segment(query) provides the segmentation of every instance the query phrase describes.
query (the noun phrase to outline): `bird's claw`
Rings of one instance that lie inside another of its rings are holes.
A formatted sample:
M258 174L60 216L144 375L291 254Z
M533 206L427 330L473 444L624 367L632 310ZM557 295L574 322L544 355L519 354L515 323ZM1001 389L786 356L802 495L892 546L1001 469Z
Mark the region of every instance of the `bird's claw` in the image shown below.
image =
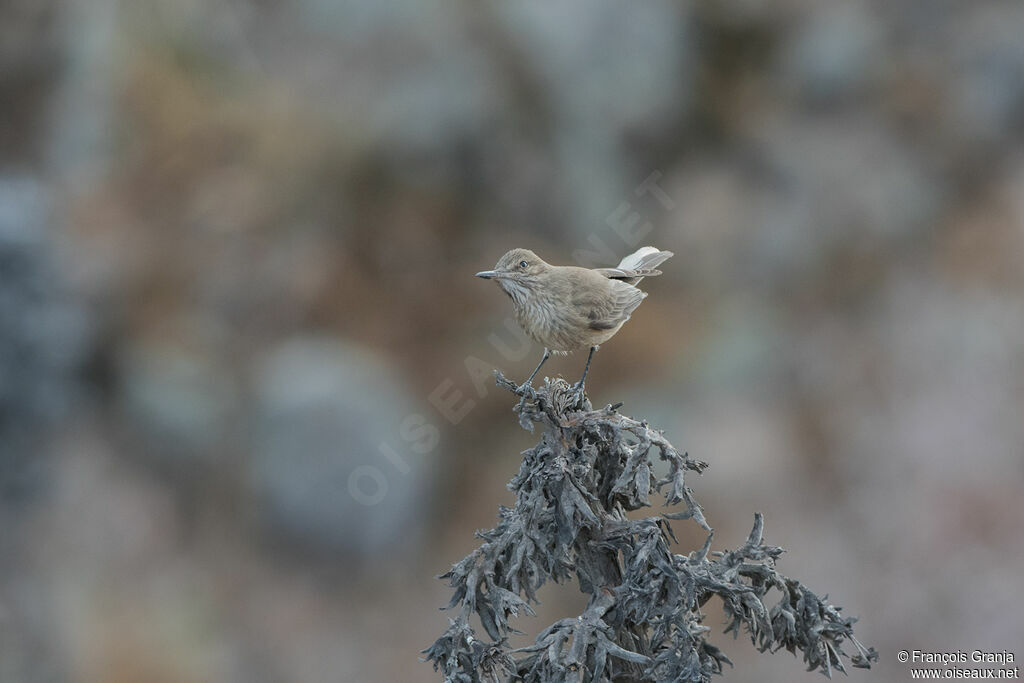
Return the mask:
M585 386L583 382L576 382L570 389L569 393L577 398L578 402L581 403L586 399Z
M536 399L536 393L532 386L528 382L521 385L517 388L516 393L522 396L524 400L528 396L532 399Z
M521 399L518 405L518 412L522 412L528 397L532 400L536 400L537 396L535 391L528 381L517 388L516 393L520 395Z

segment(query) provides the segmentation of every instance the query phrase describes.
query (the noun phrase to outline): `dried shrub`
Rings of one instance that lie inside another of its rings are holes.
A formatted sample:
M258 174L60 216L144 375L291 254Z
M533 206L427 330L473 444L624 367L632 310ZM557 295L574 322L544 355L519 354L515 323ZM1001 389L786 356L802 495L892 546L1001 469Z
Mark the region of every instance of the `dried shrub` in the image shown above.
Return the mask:
M524 682L707 682L731 661L708 641L703 608L713 595L724 604L728 634L745 630L758 650L799 652L810 670L845 672L844 657L855 667L870 668L878 653L861 645L853 635L854 620L796 580L778 573L775 564L784 549L764 543L762 515L756 514L750 537L738 550L711 552L713 533L687 484L687 475L701 473L708 465L677 451L658 430L617 412L618 405L596 410L564 380L550 380L541 388L520 393L515 384L496 372L498 385L528 400L519 404L520 423L532 432L535 424L542 425L541 441L526 453L519 472L508 485L517 497L514 508L501 507L498 527L477 534L484 543L442 576L455 591L447 608L459 611L445 633L423 652L448 683ZM516 631L508 618L532 613L538 590L548 579L561 583L573 578L590 599L580 617L560 620L542 631L531 646L512 649L507 638ZM709 532L703 547L686 555L672 553L674 537L667 519L691 519ZM664 516L630 520L625 513L649 506L651 495L663 491L666 506L685 506ZM654 454L669 465L664 479L653 474ZM487 637L478 636L469 621L475 613Z

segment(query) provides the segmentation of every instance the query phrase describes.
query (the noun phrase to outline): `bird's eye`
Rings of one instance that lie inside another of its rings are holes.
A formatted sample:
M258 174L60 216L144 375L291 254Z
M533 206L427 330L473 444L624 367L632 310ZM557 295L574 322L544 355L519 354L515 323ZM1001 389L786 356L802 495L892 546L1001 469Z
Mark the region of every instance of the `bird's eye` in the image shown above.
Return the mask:
M527 268L529 264L526 260L524 260L519 263L519 267L523 269Z

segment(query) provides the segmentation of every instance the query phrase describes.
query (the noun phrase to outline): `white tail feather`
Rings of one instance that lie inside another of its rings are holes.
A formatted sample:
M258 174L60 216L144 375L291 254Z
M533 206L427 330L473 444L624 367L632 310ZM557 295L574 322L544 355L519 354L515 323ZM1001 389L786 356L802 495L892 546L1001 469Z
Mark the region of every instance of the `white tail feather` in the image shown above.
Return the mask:
M660 252L657 248L650 246L646 246L639 249L631 254L624 257L620 262L617 267L623 270L633 270L641 268L641 264L646 255Z
M652 246L645 246L622 259L617 268L623 270L632 270L653 269L675 254L671 253L673 252L660 250Z

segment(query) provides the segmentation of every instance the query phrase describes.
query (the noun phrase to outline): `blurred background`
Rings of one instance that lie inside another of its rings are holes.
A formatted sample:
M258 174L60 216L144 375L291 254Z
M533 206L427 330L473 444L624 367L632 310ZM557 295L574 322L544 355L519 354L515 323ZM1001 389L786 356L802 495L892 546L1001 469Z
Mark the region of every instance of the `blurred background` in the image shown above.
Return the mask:
M711 469L692 485L716 531L716 548L737 547L761 510L768 540L789 549L779 567L860 617L858 635L882 654L877 670L852 673L850 680L905 680L896 650L1015 649L1024 641L1020 584L1024 537L1024 267L1024 5L1018 1L729 0L714 3L496 2L269 0L5 0L0 12L0 682L438 681L419 655L447 626L445 585L433 578L476 547L473 530L492 527L522 452L536 441L515 424L512 396L493 389L491 367L524 379L542 352L507 325L510 303L492 284L472 278L512 246L529 246L550 262L609 265L645 243L676 252L631 322L597 355L588 386L595 405L625 400L624 413L645 417ZM788 654L764 655L721 635L720 608L708 605L714 641L736 662L724 681L818 681ZM582 596L569 585L548 587L537 618L522 618L523 645L553 619L578 613ZM549 361L544 372L578 378L584 356ZM684 553L704 541L695 524L674 523Z

